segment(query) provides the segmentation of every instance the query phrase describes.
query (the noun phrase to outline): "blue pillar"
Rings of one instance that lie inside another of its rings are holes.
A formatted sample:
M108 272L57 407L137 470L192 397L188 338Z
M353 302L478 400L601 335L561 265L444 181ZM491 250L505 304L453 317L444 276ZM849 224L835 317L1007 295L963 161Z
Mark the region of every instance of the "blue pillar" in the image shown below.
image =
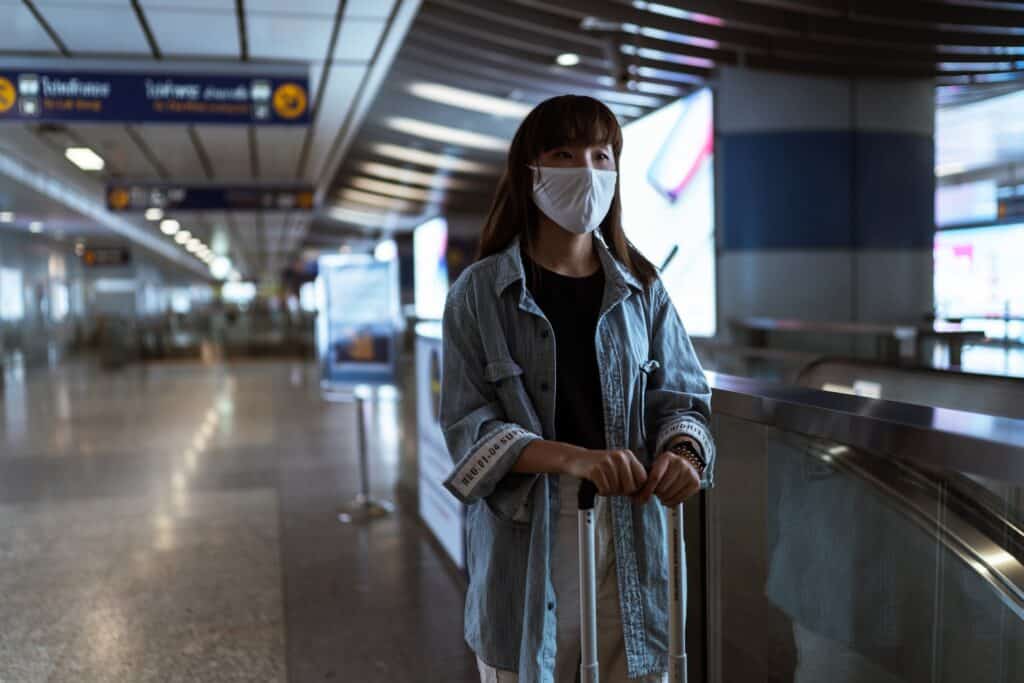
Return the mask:
M881 322L916 321L932 310L932 246L934 230L934 84L928 80L888 80L814 77L725 67L717 83L716 141L720 327L725 330L730 319L755 315L822 320Z

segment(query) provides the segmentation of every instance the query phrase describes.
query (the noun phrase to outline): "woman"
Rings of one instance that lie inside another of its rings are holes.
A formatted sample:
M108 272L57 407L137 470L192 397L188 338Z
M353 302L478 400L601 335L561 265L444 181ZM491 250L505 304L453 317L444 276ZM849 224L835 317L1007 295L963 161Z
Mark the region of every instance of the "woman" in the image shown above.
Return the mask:
M467 505L469 587L464 635L478 659L482 682L574 682L579 664L576 496L580 479L596 484L599 661L602 681L661 681L666 667L667 617L667 570L662 511L652 497L673 506L710 484L714 450L709 428L710 393L691 344L652 265L633 248L623 233L617 171L623 136L614 115L596 99L566 95L542 102L522 122L509 148L507 167L481 238L481 257L452 286L444 313L441 421L455 468L445 485Z

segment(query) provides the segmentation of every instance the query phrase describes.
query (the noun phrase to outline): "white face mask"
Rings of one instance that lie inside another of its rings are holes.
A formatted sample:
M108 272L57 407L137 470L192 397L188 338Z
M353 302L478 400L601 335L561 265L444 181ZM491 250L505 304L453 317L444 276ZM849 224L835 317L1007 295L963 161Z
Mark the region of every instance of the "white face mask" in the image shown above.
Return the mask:
M601 170L582 167L542 167L532 166L534 179L533 198L538 208L549 218L567 231L578 234L590 233L598 227L608 213L615 192L617 171Z

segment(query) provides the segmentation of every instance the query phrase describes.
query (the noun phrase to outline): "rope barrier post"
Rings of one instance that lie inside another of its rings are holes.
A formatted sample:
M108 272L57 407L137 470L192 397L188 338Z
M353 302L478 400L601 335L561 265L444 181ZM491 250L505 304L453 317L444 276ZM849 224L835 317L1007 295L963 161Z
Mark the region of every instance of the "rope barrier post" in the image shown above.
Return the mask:
M346 524L367 522L374 519L389 516L394 510L393 503L386 500L374 498L371 492L369 461L368 432L370 428L369 404L364 390L357 388L350 392L342 392L326 390L322 393L326 401L353 404L355 415L359 464L360 490L354 500L340 509L338 513L339 521Z

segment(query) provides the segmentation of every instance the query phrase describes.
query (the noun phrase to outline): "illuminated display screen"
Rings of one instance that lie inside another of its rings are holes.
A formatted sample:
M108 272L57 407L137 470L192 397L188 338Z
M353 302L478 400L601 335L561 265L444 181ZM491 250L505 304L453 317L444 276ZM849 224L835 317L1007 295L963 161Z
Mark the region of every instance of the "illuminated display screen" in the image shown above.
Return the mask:
M711 90L703 89L623 127L624 143L619 172L623 206L623 223L628 238L661 272L666 289L689 333L698 337L714 336L716 330L715 299L713 102Z
M941 317L963 318L993 316L1003 316L1008 311L1011 316L1024 316L1024 270L1019 262L1024 251L1024 223L1013 225L938 231L935 240L935 295L937 314Z
M438 320L442 318L448 287L448 274L446 257L448 232L447 223L443 218L436 218L419 225L413 233L415 306L417 318Z

